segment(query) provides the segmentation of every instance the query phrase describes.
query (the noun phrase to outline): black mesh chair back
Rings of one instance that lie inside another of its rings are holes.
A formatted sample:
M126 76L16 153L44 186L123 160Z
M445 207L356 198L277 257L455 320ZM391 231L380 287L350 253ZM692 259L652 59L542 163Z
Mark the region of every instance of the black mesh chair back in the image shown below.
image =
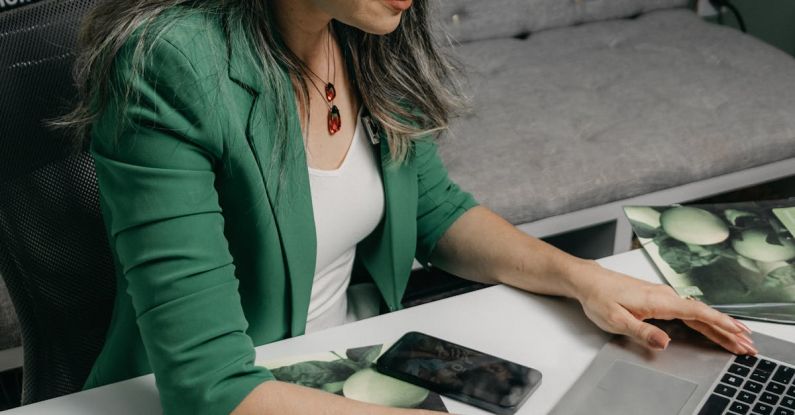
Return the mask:
M22 404L31 403L80 390L103 344L112 311L115 291L114 267L99 207L98 190L92 158L86 150L74 151L64 132L49 129L43 121L64 113L75 100L76 93L71 76L77 34L81 19L98 0L49 0L0 13L0 272L6 283L20 322L24 355Z

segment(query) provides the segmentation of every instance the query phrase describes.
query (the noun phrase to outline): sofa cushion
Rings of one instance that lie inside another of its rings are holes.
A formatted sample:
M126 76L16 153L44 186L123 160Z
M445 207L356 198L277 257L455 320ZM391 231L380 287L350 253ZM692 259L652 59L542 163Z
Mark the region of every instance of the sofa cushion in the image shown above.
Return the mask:
M602 20L628 17L663 8L681 7L687 5L690 0L487 0L439 0L435 3L434 20L458 42L517 36L548 29Z
M607 21L541 32L525 40L503 39L468 43L456 49L470 72L468 91L472 96L472 114L454 121L450 135L440 138L440 152L452 178L486 205L517 225L776 161L795 156L795 59L735 30L706 23L686 9L653 12L631 20Z

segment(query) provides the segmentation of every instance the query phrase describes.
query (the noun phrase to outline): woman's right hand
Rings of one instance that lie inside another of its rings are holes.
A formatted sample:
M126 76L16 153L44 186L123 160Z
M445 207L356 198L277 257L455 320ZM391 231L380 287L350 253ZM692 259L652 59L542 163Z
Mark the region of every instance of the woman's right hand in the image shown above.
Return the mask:
M302 415L306 414L331 415L439 415L439 412L423 410L391 408L361 402L346 398L326 392L298 385L277 381L266 381L254 389L240 404L232 413L232 415Z

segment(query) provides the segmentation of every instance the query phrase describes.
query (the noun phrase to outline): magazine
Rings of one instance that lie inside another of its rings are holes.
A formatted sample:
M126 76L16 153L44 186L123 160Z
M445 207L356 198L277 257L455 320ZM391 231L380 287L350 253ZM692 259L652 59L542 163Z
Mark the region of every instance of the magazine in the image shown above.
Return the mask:
M624 210L643 248L667 282L682 296L695 298L733 316L795 325L795 198L786 200L727 204L654 206L626 206Z
M256 364L268 368L278 380L297 384L322 390L356 400L390 407L423 409L444 412L449 412L439 395L428 390L376 372L373 365L379 356L389 348L382 345L365 346L340 352L328 352L309 356L293 357L275 360L256 361Z

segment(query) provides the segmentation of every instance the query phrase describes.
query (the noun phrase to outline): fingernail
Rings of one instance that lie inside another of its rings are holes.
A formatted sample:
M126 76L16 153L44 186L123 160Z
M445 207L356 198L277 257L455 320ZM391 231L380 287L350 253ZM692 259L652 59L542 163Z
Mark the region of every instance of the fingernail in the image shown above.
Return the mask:
M738 340L738 343L747 349L749 353L749 354L754 355L758 354L758 351L752 344L748 343L742 339Z
M743 331L748 334L752 334L753 333L751 329L747 326L741 322L735 319L734 318L734 322L737 327L742 331Z
M663 341L658 338L654 337L653 337L649 339L649 345L653 348L657 349L664 350L666 349L670 339L667 339Z

